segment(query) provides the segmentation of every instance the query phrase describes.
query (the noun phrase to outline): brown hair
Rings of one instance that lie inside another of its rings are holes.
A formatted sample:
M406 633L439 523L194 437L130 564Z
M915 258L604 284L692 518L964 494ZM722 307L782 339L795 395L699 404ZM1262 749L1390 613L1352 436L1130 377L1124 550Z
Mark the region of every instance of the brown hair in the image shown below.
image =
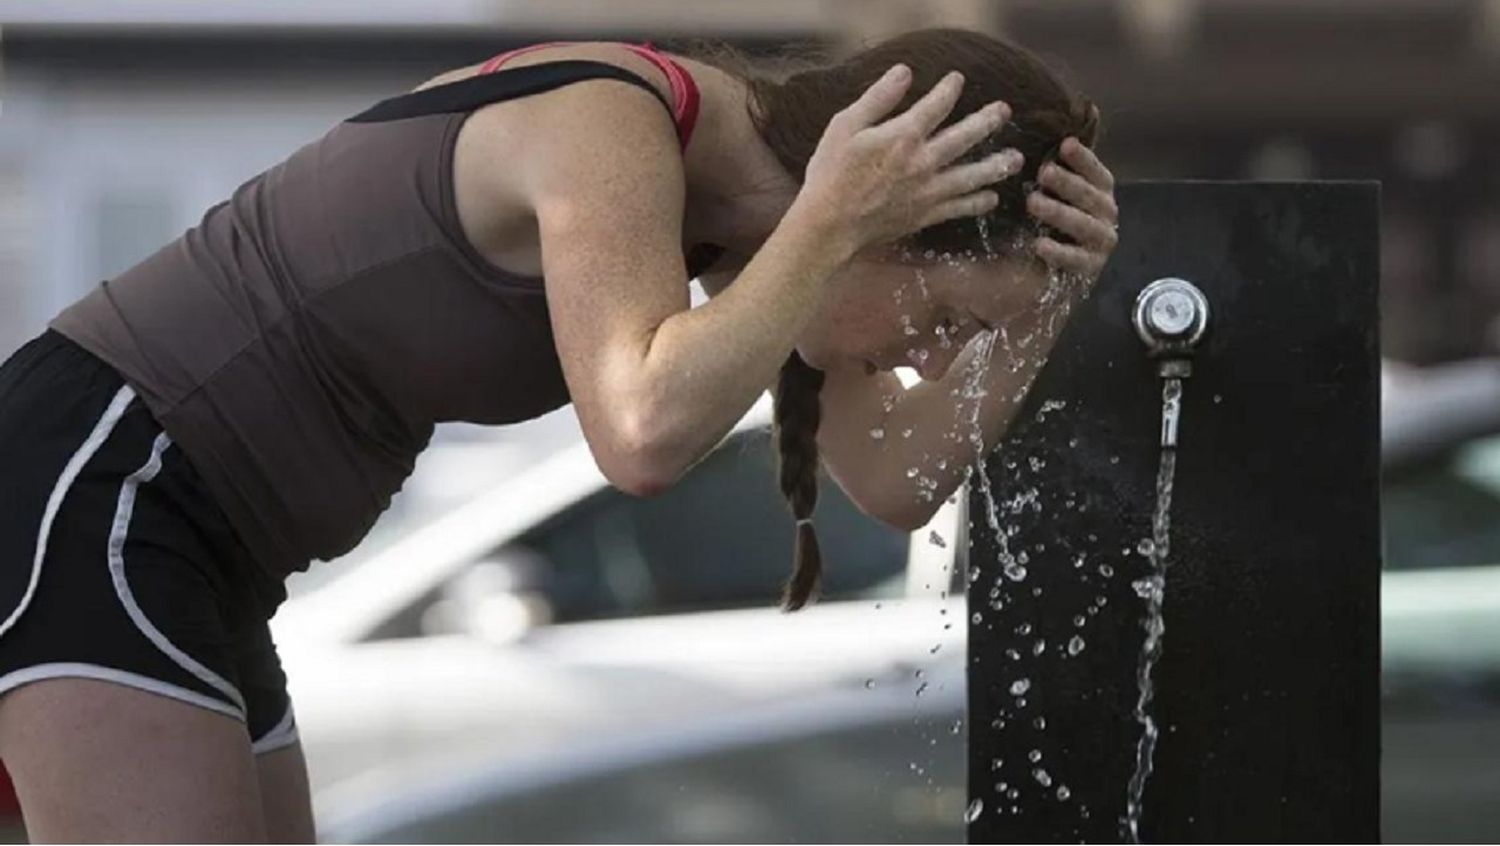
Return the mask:
M1070 135L1092 147L1099 132L1099 111L1089 100L1069 87L1037 57L1015 44L964 29L930 28L899 35L835 61L809 53L780 55L780 72L760 71L726 48L701 45L692 53L741 77L748 85L750 118L782 166L800 182L830 119L897 63L908 65L914 77L909 92L894 113L901 113L953 69L962 72L966 81L960 98L944 126L998 99L1010 105L1012 116L1002 130L967 153L962 160L971 161L1012 146L1026 156L1021 173L989 187L999 193L999 206L981 217L953 220L919 231L902 245L921 251L1007 254L1018 252L1039 227L1026 211L1026 197L1035 187L1039 167L1057 157L1060 144ZM818 452L815 438L820 418L820 392L824 376L794 352L781 369L775 391L774 434L778 444L778 480L797 522L793 573L781 601L785 610L797 610L818 592L822 566L817 537L810 520L817 501Z

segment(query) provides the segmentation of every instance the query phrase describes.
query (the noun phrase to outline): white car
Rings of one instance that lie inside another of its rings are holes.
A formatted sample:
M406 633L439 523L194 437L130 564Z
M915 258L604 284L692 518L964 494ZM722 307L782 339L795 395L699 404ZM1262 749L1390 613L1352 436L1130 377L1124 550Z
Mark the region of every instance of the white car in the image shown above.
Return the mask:
M962 501L939 512L930 526L906 537L862 517L829 484L818 516L833 579L833 600L791 616L768 607L788 565L790 522L774 489L760 418L753 417L658 510L608 489L582 447L453 513L320 591L292 601L278 621L319 794L320 815L336 838L544 841L624 839L682 842L909 839L926 843L962 839L964 600L946 593L963 570ZM1387 380L1382 433L1388 570L1382 575L1383 827L1391 842L1493 839L1500 831L1500 530L1500 363L1482 362ZM674 572L698 578L676 595L641 575L670 560ZM550 568L609 558L617 569L584 566L571 588L547 581ZM725 536L715 520L736 516Z
M774 606L791 565L793 523L775 485L766 403L755 408L724 443L668 492L642 500L609 487L583 443L567 448L397 540L323 584L293 596L273 621L320 809L345 806L412 785L431 774L696 720L740 707L838 690L910 682L917 669L963 651L963 599L948 596L961 505L955 497L919 532L896 531L858 512L830 480L822 486L816 520L826 565L823 602L791 615Z

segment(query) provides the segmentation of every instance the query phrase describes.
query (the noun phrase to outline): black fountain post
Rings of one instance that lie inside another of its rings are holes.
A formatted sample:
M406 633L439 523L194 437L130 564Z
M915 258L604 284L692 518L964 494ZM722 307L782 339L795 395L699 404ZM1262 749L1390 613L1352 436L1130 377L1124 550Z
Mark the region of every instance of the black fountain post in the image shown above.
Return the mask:
M1128 789L1142 756L1141 663L1153 569L1151 537L1163 440L1163 358L1152 358L1132 321L1141 292L1153 281L1178 277L1203 293L1212 316L1182 382L1160 658L1151 675L1155 693L1144 709L1160 732L1141 798L1138 832L1141 842L1372 842L1379 837L1379 531L1378 186L1372 183L1237 184L1173 182L1121 186L1121 244L1104 276L1068 325L1011 430L986 463L1006 552L987 525L988 500L975 484L969 500L969 563L979 567L969 603L969 841L974 842L1128 842ZM1004 553L1027 557L1024 580L1005 575Z

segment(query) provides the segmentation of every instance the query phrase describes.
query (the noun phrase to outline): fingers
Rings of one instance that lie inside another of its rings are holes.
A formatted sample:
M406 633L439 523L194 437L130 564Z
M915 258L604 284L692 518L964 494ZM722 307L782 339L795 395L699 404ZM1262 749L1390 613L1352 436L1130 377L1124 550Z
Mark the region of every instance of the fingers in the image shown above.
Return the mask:
M1115 181L1113 175L1089 148L1073 137L1068 137L1061 146L1060 151L1062 160L1094 186L1105 192L1112 192L1115 186Z
M1012 176L1020 170L1023 158L1019 151L1011 149L992 155L981 161L962 164L945 170L928 182L927 195L939 201L977 191Z
M1039 177L1040 184L1069 204L1112 224L1118 220L1118 209L1112 194L1095 186L1077 174L1056 164L1050 163L1040 168Z
M993 210L998 204L999 198L996 192L989 190L984 190L941 202L931 208L919 223L918 230L950 220L966 217L976 217Z
M901 63L891 68L853 103L841 112L842 119L848 122L853 132L875 125L893 111L905 95L910 85L912 76L909 68Z
M925 152L932 168L943 168L970 150L974 145L1000 130L1010 115L1009 105L996 101L974 112L942 130L932 137Z
M958 100L963 88L963 75L955 71L950 73L902 114L890 119L879 128L885 133L896 134L909 133L925 140L951 112Z
M1035 254L1053 268L1082 275L1092 279L1102 269L1103 263L1099 255L1083 247L1061 243L1049 237L1043 236L1036 239L1034 246Z
M1117 240L1117 235L1113 224L1096 217L1038 191L1030 194L1027 199L1028 211L1037 219L1072 237L1074 241L1085 246L1107 251L1113 250Z

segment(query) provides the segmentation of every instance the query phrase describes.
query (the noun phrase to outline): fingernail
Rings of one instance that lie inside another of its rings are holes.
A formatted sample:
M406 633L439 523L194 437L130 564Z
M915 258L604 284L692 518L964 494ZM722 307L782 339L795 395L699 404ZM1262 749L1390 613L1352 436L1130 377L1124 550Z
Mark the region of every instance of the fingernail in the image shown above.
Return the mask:
M890 70L896 79L903 79L909 76L911 72L909 66L902 64L897 64Z

